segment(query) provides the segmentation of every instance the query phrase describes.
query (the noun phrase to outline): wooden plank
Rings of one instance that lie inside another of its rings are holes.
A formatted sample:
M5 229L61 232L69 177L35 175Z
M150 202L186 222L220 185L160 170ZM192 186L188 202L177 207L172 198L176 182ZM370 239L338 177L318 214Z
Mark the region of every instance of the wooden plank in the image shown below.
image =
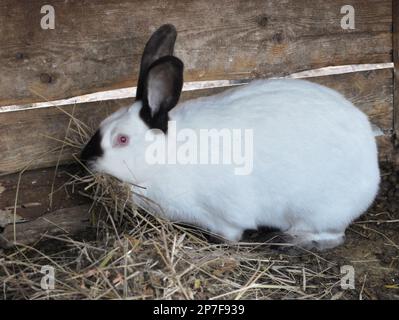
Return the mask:
M379 157L379 161L382 162L390 162L395 161L395 152L393 137L391 134L387 134L380 136L376 137L378 149Z
M300 0L239 0L235 1L225 0L214 1L206 0L185 1L173 0L149 0L145 1L133 0L52 0L51 4L55 9L55 30L42 30L40 26L42 0L21 1L1 0L0 5L0 105L21 104L47 100L54 100L103 90L136 85L139 61L144 45L152 31L163 23L175 23L179 33L176 48L176 55L182 58L186 65L186 81L198 80L237 79L279 75L331 65L390 62L392 46L392 0L351 0L350 4L355 8L356 25L354 30L342 30L340 23L342 16L340 10L348 1Z
M72 154L79 152L80 146L85 142L80 139L80 134L73 131L78 129L78 126L82 123L86 124L89 128L83 127L86 132L94 132L101 120L120 107L128 104L132 99L115 101L106 101L90 103L82 105L71 105L60 108L50 108L4 113L0 113L0 174L6 172L15 172L23 169L28 165L30 169L55 165L59 158L62 163L67 159L71 160ZM66 138L70 138L77 146L62 143Z
M393 0L393 50L394 72L394 96L393 100L394 106L394 131L396 139L396 143L398 144L399 134L399 0Z
M0 174L14 172L20 170L30 162L30 168L53 166L60 159L62 163L70 161L73 153L77 153L84 141L77 140L77 148L65 148L63 154L59 158L59 152L50 152L56 148L60 148L65 137L71 119L68 115L55 108L47 108L43 109L30 110L0 114ZM392 129L393 116L392 103L393 78L391 69L378 70L312 78L311 80L336 89L343 94L369 115L371 120L385 132L389 133ZM81 121L88 124L94 130L105 116L115 110L132 102L132 98L115 101L104 101L100 103L91 103L73 106L67 106L61 109L71 113L74 109L74 116ZM183 93L182 100L215 93L227 88L217 88ZM70 128L77 128L73 124Z
M384 131L384 133L391 134L393 122L393 73L392 69L383 69L385 70L358 72L354 73L311 78L310 80L334 89L344 95L369 116L372 122Z
M76 174L82 169L76 165L69 165L67 166L60 166L56 172L55 168L40 169L27 171L20 175L16 173L4 176L0 176L0 223L6 216L11 216L13 222L14 208L16 209L16 214L22 219L30 221L44 214L52 211L81 205L87 203L87 199L79 194L79 186L75 184L74 188L65 184L71 179L70 174Z
M32 244L43 238L47 235L53 236L62 235L74 235L85 230L90 227L90 205L83 205L70 208L60 209L50 213L47 213L34 220L16 224L15 226L11 224L6 226L0 234L0 247L5 248L9 248L17 244L22 244L27 245Z

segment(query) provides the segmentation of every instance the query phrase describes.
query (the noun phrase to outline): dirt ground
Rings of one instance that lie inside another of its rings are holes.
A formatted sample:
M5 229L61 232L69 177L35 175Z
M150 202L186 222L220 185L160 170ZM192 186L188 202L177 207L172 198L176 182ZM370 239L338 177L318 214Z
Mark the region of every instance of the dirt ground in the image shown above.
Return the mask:
M382 181L378 197L373 206L368 210L367 214L363 216L351 226L347 232L347 239L344 245L330 252L326 253L326 258L353 264L357 277L358 284L367 285L364 293L368 298L375 299L399 299L399 170L390 164L381 165L382 177ZM355 295L361 293L361 287L355 290Z
M351 226L347 232L347 238L345 244L330 252L326 253L326 258L333 260L345 262L353 265L355 269L358 286L354 293L355 295L360 294L361 290L360 284L365 288L364 295L371 299L399 299L399 170L391 165L386 164L381 166L382 176L382 181L378 197L373 206L368 210L367 214L362 217Z

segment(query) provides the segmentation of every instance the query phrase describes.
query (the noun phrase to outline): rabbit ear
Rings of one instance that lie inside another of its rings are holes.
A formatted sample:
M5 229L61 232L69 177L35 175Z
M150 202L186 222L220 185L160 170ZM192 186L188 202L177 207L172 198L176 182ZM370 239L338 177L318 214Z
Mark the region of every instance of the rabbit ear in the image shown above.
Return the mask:
M142 56L140 68L139 78L137 86L136 99L141 101L143 93L143 88L146 75L151 64L161 57L165 56L169 56L173 55L174 50L174 46L177 35L176 29L173 25L169 24L165 24L156 30L148 41L146 45Z
M144 81L142 101L142 107L140 111L140 116L150 129L159 129L166 133L168 124L168 112L177 104L182 90L183 82L183 72L184 66L181 60L173 56L166 56L157 60L149 67L147 75Z

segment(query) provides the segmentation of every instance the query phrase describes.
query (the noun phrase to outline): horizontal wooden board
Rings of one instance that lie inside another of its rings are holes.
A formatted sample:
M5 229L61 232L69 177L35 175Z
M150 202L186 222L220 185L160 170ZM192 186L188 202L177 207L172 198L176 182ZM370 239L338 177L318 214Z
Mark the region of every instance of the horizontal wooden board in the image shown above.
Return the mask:
M387 134L391 133L393 125L393 69L382 69L384 70L359 72L353 73L311 78L310 80L334 89L341 93L368 115L373 123L382 129Z
M10 248L16 245L31 245L43 239L65 235L68 236L73 236L84 233L86 234L90 227L93 227L90 220L91 216L90 209L90 205L84 205L59 210L49 213L47 213L34 220L15 224L8 224L0 234L0 248Z
M72 133L71 129L77 130L76 121L71 121L70 113L79 121L87 124L92 130L86 128L86 132L94 130L106 115L121 107L132 103L132 99L97 102L59 108L50 108L4 113L0 113L0 173L14 172L23 168L27 165L32 168L52 166L59 160L63 162L70 161L73 153L78 153L80 146L84 143L79 134ZM393 107L392 98L393 82L392 69L383 69L371 71L319 77L308 79L336 89L343 94L369 115L372 122L381 128L385 133L389 134L393 125ZM227 88L212 89L193 91L183 93L183 100L222 91ZM76 148L70 148L66 145L60 157L60 149L66 136L73 138L76 143Z
M399 147L399 1L393 1L393 50L394 72L394 127L396 138L396 143ZM399 164L399 154L397 160Z
M66 160L71 160L73 154L79 152L79 147L85 142L84 140L90 133L94 132L101 120L114 111L132 101L132 99L96 102L79 105L68 105L60 108L56 107L4 113L0 113L0 173L18 171L28 167L30 168L47 167L54 165L59 161L62 163ZM65 143L67 137L73 139Z
M83 0L53 0L49 2L55 9L55 30L41 30L40 23L42 16L40 9L45 2L38 0L23 1L1 0L0 8L0 105L7 105L59 99L109 89L136 85L140 56L146 41L154 29L164 23L173 23L177 27L179 34L176 47L176 55L183 59L186 65L185 81L249 78L278 75L332 65L388 62L392 61L392 0L351 0L350 4L355 8L355 30L345 30L341 28L341 7L348 4L345 0L326 1L322 0L239 0L235 1L225 0L214 1L206 0L185 1L173 0Z
M75 188L64 185L71 179L70 174L75 174L81 170L77 165L70 165L66 166L60 166L56 172L55 168L51 168L32 170L24 172L20 177L17 173L4 176L0 176L0 222L5 214L11 214L12 219L15 205L17 215L26 220L32 220L44 214L55 210L72 207L84 204L88 202L87 198L79 195L79 185L75 185Z

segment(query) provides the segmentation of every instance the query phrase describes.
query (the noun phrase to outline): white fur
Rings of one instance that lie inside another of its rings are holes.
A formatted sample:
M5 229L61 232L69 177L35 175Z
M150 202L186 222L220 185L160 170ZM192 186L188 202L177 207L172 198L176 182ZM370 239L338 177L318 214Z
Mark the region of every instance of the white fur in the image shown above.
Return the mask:
M107 119L100 125L103 136L102 146L105 151L104 156L95 163L95 168L115 176L124 181L145 187L145 190L134 188L163 208L158 212L173 220L199 225L230 240L239 240L243 231L265 225L279 228L293 237L298 244L309 246L316 241L320 248L332 247L342 242L345 228L369 207L376 195L380 179L376 143L367 117L340 94L323 86L300 80L259 80L214 96L196 99L179 104L169 113L171 120L176 120L178 128L205 129L240 128L254 130L254 148L253 173L248 176L235 176L230 165L147 165L144 156L147 145L143 138L147 129L138 114L142 102L137 102ZM129 134L130 146L123 148L111 147L116 134ZM165 139L164 134L153 132L155 139ZM142 205L155 208L141 201Z

